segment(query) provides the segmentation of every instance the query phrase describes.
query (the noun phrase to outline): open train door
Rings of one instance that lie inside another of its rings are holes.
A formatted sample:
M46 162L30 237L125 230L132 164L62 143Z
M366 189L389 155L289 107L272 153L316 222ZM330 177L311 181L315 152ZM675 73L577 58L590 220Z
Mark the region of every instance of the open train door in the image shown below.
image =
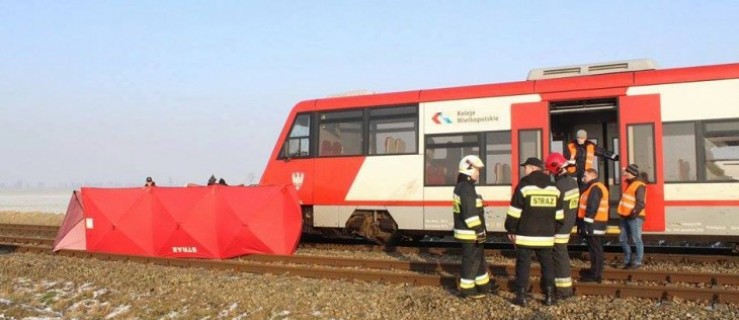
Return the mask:
M534 102L532 103L516 103L511 105L511 116L512 120L511 124L512 170L512 184L514 188L520 178L520 164L524 162L528 157L535 157L544 160L544 150L550 151L549 140L550 142L549 107L548 102Z
M637 96L624 96L619 98L619 130L622 140L620 144L621 166L623 167L631 163L637 164L640 170L649 174L649 182L647 186L647 201L646 205L647 217L643 227L643 231L665 231L664 185L663 163L670 159L663 159L663 131L661 119L660 99L659 95L639 95Z

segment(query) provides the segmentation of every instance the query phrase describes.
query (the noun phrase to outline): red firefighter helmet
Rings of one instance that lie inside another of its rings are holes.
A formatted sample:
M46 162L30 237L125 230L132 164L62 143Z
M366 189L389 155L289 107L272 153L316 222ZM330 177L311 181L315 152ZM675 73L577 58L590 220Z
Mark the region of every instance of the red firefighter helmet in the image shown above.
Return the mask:
M555 152L548 155L545 162L545 169L555 174L559 173L567 162L564 156L560 153Z

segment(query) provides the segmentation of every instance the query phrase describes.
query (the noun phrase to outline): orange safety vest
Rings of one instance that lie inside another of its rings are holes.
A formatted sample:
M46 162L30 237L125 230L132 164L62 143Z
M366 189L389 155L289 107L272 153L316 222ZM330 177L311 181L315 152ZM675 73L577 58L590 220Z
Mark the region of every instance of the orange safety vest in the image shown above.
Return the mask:
M595 144L586 144L586 152L585 165L584 170L588 169L593 168L593 163L595 159ZM574 141L568 144L568 148L570 152L570 160L575 160L577 156L577 145ZM576 173L576 166L568 166L567 169L568 173L572 174Z
M630 216L633 209L635 207L636 201L635 195L637 190L640 186L646 186L644 182L636 180L629 185L623 194L618 206L617 211L621 217L626 217ZM646 217L646 210L642 209L638 215L642 217ZM644 201L646 206L646 192Z
M586 218L586 210L590 191L596 186L601 189L602 196L595 216L593 221L602 222L608 222L609 202L609 194L607 188L601 182L596 182L591 185L580 197L579 206L577 217L581 219Z

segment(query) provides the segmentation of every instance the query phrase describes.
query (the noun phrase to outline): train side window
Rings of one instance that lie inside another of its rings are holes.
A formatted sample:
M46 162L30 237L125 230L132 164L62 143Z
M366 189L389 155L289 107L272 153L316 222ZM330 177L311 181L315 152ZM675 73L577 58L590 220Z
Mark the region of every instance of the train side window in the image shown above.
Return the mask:
M733 121L709 122L704 123L704 135L703 139L705 154L705 172L707 181L735 181L739 180L739 121Z
M509 130L504 132L490 132L485 134L486 147L484 160L486 165L485 173L485 184L490 185L511 185L511 179L511 133Z
M280 156L281 159L288 158L293 158L310 157L310 135L311 119L310 114L299 114L291 127L290 133L285 142Z
M696 139L695 126L695 122L684 122L680 123L663 123L663 140L664 168L665 182L693 182L697 181Z
M519 163L523 163L526 159L530 157L534 157L542 159L542 140L541 136L542 132L541 130L519 130Z
M319 148L319 157L332 156L362 155L363 143L363 129L364 125L363 116L363 110L353 110L349 111L327 112L319 114L319 130L318 134Z
M470 155L479 155L479 134L457 134L454 135L426 136L425 163L425 185L430 186L448 186L455 185L458 172L458 168L459 162L463 156ZM483 172L480 177L484 176Z
M369 116L369 155L395 154L417 154L417 138L418 134L417 115L417 107L413 106L406 106L402 107L380 108L370 109Z
M651 183L655 182L655 151L654 128L654 124L640 124L636 125L627 125L627 145L628 163L632 163L637 164L642 172L646 172L648 176L648 181Z

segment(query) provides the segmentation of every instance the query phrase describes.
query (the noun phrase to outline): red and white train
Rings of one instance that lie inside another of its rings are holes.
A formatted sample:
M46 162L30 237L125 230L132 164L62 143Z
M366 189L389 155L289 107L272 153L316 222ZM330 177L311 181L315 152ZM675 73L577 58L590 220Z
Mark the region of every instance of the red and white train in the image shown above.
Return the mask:
M397 234L420 234L449 233L453 226L451 198L458 162L463 155L476 154L486 162L477 189L486 201L487 230L501 232L514 181L519 179L519 164L528 157L544 158L550 152L561 151L578 129L585 129L598 145L619 154L622 163L599 160L600 179L610 188L611 202L614 209L623 190L619 169L627 163L635 163L649 174L646 233L685 236L712 236L736 243L739 236L739 63L659 70L650 59L531 70L526 81L326 98L300 102L291 111L261 179L261 184L295 184L302 202L306 229L329 231L343 230L382 241ZM609 231L618 232L617 215L612 209L613 226Z

